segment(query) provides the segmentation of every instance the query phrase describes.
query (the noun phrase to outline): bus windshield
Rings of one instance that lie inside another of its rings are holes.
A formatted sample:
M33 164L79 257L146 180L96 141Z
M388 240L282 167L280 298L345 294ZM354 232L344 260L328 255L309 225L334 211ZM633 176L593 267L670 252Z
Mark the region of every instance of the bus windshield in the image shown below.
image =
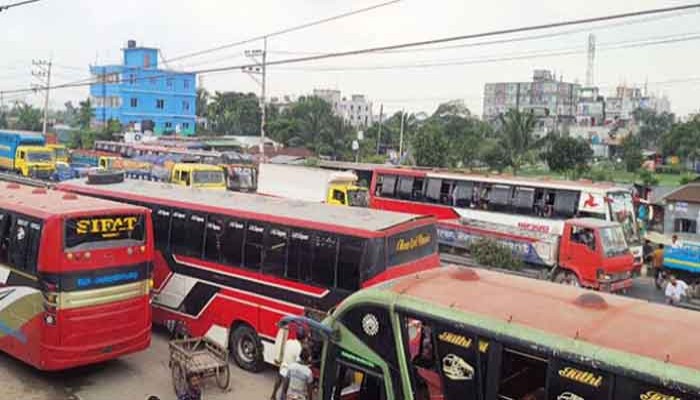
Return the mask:
M640 241L636 227L633 203L631 194L626 192L618 192L614 193L609 193L608 195L611 217L612 220L621 224L625 238L630 245L639 243Z
M600 229L600 233L601 241L605 257L613 257L624 254L628 252L628 247L621 227L611 227Z
M142 244L145 239L145 221L143 215L132 214L134 215L105 215L81 217L69 219L65 222L65 249L74 251L79 250L99 248L101 249L135 245Z
M387 267L404 264L418 260L437 252L437 238L436 227L433 225L428 225L403 232L389 237L387 248Z
M205 184L219 184L224 182L224 176L223 172L219 171L195 171L193 175L194 175L194 185Z
M52 153L48 152L29 152L27 155L27 160L30 162L51 162L53 158Z

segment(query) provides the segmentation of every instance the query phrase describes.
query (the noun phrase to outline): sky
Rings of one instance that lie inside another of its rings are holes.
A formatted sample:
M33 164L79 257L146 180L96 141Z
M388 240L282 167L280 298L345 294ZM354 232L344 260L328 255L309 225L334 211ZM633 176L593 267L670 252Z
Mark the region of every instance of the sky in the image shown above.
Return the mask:
M611 22L439 45L444 48L405 52L377 53L268 68L268 96L299 95L311 93L314 88L340 89L344 95L365 94L374 104L375 114L383 103L385 114L399 110L432 112L442 102L461 98L472 112L480 115L485 82L530 81L533 69L551 69L565 81L585 83L588 34L596 35L595 82L606 95L619 84L644 86L646 81L649 93L668 96L673 110L680 116L699 110L700 71L700 11L684 13ZM53 82L60 83L89 78L89 65L121 63L121 48L132 38L140 45L158 47L165 59L253 37L384 2L380 0L260 0L245 2L238 0L123 0L115 3L104 0L43 0L37 3L0 12L0 91L31 87L32 59L52 59L55 64ZM505 29L640 10L683 5L688 1L614 0L589 0L585 2L501 0L482 1L448 0L402 0L394 4L332 22L268 39L268 60L280 60L318 53L357 49ZM261 42L168 63L169 68L188 70L247 64L244 50L261 48ZM208 91L229 91L260 92L259 84L237 69L223 73L201 75L201 83ZM88 96L88 87L53 90L49 106L60 109L69 100L75 104ZM40 106L41 95L6 95L7 100L22 99ZM534 39L475 45L479 42L537 36L560 33ZM672 40L679 37L693 39L639 47L640 42ZM0 0L1 5L14 0Z

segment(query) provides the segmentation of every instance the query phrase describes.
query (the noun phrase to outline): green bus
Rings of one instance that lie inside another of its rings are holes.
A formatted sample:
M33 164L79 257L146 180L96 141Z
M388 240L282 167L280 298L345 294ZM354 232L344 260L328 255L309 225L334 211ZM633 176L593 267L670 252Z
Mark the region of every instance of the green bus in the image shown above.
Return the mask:
M700 313L513 276L456 267L447 267L397 280L358 292L346 299L320 324L296 316L283 320L282 324L306 324L324 337L320 369L319 400L467 400L540 400L600 400L619 399L642 400L700 400Z

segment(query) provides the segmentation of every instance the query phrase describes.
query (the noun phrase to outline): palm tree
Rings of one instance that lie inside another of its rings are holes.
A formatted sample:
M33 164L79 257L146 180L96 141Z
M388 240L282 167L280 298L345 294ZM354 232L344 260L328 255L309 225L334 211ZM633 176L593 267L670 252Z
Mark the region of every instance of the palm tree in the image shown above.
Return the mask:
M506 114L499 117L501 122L501 143L507 156L506 163L512 168L513 174L517 175L527 156L534 143L534 139L532 134L535 127L535 118L532 112L525 113L515 109L510 109Z

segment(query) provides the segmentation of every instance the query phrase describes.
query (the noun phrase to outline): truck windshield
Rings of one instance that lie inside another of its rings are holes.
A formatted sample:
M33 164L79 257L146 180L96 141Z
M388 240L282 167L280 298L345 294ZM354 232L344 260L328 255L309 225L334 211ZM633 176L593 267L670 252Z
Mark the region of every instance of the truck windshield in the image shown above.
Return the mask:
M355 207L368 207L369 203L368 192L366 189L349 189L348 192L349 201L349 205Z
M48 152L29 152L27 155L27 160L30 162L51 162L53 158L52 154Z
M628 252L628 248L623 231L622 227L609 227L607 228L601 228L600 233L601 241L605 257L613 257L624 254Z
M608 195L611 217L612 220L621 224L625 238L630 245L641 243L636 227L634 209L631 194L626 192L618 192L616 193L609 193Z
M203 184L219 184L224 182L224 175L222 171L195 171L193 175L195 180L192 182L196 185Z

